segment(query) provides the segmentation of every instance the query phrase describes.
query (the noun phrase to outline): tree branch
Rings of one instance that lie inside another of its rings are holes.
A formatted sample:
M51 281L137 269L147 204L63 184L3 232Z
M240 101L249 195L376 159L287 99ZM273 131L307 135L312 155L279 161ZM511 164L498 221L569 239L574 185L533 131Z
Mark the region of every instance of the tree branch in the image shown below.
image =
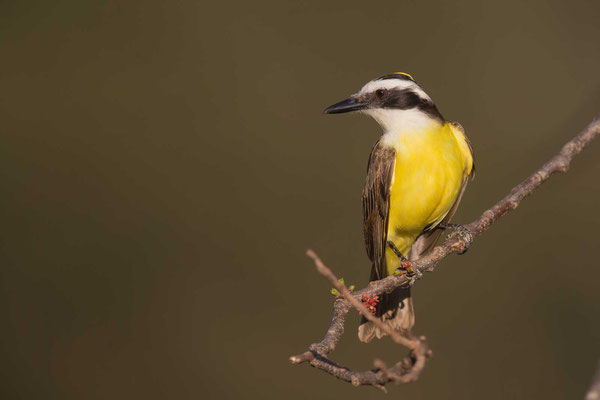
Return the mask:
M599 362L595 375L588 391L586 395L585 400L600 400L600 364Z
M330 269L326 267L316 254L310 250L306 254L314 260L318 271L328 279L343 295L344 299L335 299L332 320L323 340L310 346L308 351L289 358L292 363L297 364L305 362L353 385L371 385L384 390L387 382L404 383L416 380L424 367L427 359L432 353L427 347L424 337L416 338L404 338L395 332L391 332L368 312L361 302L362 296L379 295L390 292L401 286L412 286L423 272L432 272L440 261L452 253L462 253L473 239L489 229L492 224L509 211L514 210L524 198L531 194L555 172L566 172L573 158L600 133L600 114L575 137L564 145L559 152L525 180L513 188L509 194L490 208L484 211L479 218L465 226L466 230L456 230L442 243L425 256L411 263L417 274L410 276L406 274L388 277L371 283L367 287L352 293L341 284ZM375 359L375 369L358 373L342 366L326 358L335 348L343 333L346 315L351 305L380 328L390 335L395 342L409 348L410 352L404 359L388 369L381 361Z
M352 296L352 293L343 285L329 268L325 266L321 259L317 255L315 252L309 249L306 253L308 257L312 258L319 272L328 279L350 304L356 308L358 312L391 337L393 341L406 347L410 348L414 345L408 338L404 337L387 325L383 324L380 319L373 316L359 300Z

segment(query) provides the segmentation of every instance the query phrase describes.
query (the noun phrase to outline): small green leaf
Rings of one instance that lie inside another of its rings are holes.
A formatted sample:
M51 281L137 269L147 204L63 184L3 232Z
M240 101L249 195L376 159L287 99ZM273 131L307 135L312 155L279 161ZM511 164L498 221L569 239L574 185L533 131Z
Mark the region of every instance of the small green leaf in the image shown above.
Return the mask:
M344 278L340 278L338 281L343 285L345 286L345 283Z
M393 274L394 275L396 276L399 275L403 274L404 271L400 269L396 269Z
M339 296L340 294L340 293L337 289L333 288L331 290L331 294L335 296Z
M348 289L351 291L353 291L355 289L355 285L351 285Z

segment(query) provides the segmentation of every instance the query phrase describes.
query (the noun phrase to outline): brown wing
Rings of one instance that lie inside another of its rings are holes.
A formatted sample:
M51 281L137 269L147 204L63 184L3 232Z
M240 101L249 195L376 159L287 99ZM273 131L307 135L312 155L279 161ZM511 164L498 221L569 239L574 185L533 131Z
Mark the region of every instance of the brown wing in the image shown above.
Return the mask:
M387 275L386 270L385 253L387 238L387 233L391 187L395 163L395 151L391 148L385 147L378 141L375 145L369 158L366 181L363 191L363 209L364 237L366 249L368 256L373 263L371 274L371 280L381 279Z
M443 231L440 229L435 229L434 225L433 227L429 227L427 231L420 235L411 248L409 259L414 260L419 258L433 249L437 242ZM475 173L475 165L473 160L473 165L469 176L465 178L458 196L448 213L441 222L443 224L449 223L456 211L459 205L467 185L468 178L474 179ZM474 155L471 144L462 127L458 122L452 122L451 124L462 132L474 161Z

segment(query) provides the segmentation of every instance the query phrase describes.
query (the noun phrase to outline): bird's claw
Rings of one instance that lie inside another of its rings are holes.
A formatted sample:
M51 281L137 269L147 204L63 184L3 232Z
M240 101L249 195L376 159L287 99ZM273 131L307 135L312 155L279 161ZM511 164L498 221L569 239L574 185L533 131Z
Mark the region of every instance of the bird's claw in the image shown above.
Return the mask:
M447 224L440 224L441 229L451 228L455 231L451 234L457 236L461 241L463 245L461 250L457 254L461 255L467 252L473 240L474 236L472 232L465 226L461 224L451 223Z
M411 284L422 276L422 273L417 269L413 267L411 261L407 260L405 261L401 261L400 265L395 271L394 275L404 275L411 280Z
M400 261L400 266L394 271L394 275L406 275L407 278L409 278L411 287L415 281L421 278L422 274L419 270L414 268L410 260L403 256L392 241L388 241L388 245L396 255Z

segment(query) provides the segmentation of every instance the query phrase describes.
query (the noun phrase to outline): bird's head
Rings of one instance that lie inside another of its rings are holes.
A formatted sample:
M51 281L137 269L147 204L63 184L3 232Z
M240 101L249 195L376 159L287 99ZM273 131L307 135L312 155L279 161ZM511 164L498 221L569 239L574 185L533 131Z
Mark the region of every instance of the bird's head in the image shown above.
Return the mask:
M382 126L385 131L391 130L409 125L416 125L430 123L442 123L444 119L431 99L409 74L398 72L382 76L367 83L359 91L348 98L325 109L323 113L332 114L360 111L371 116Z

